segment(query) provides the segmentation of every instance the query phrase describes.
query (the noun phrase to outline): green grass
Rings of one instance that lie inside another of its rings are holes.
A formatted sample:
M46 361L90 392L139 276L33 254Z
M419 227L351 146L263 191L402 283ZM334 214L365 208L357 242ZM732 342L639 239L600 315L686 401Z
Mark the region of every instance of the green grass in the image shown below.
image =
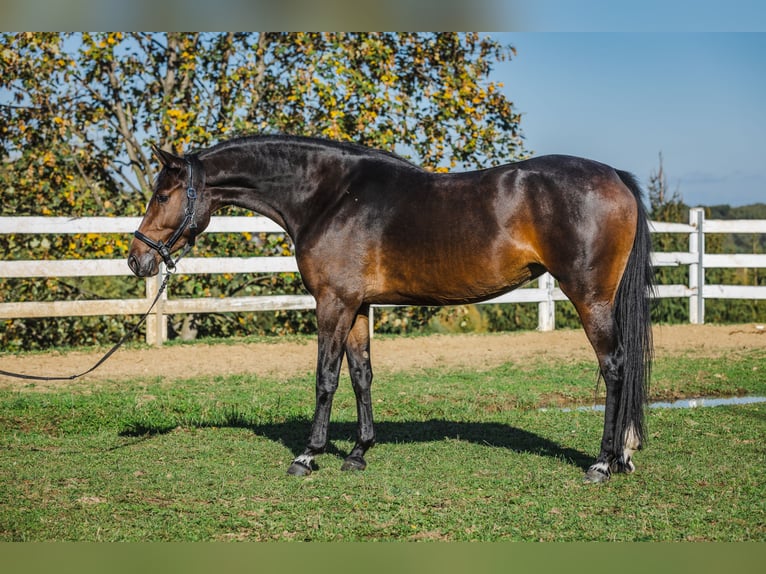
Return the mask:
M590 362L566 364L509 364L484 372L435 370L377 376L373 391L378 443L368 454L369 469L360 473L343 473L338 468L353 444L356 417L353 395L344 379L335 401L328 453L317 458L319 470L306 479L291 478L284 473L292 458L303 449L313 410L313 384L305 378L278 381L239 376L184 380L155 380L101 384L90 391L0 392L0 540L516 540L745 541L766 539L763 438L766 434L766 404L686 410L649 410L649 447L636 455L637 473L616 476L606 485L582 485L582 471L597 454L602 422L600 412L540 410L544 406L594 403L595 373ZM679 357L657 360L653 385L653 398L766 393L764 350L751 350L721 359Z

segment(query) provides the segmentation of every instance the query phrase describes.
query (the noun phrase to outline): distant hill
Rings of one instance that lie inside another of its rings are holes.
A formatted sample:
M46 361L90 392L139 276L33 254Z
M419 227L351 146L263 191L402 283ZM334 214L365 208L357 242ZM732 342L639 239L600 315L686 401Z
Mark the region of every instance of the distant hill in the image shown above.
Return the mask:
M709 212L708 218L713 219L766 219L766 203L756 203L756 204L734 207L727 204L708 206Z
M766 219L766 203L758 203L749 205L736 207L724 204L705 207L708 211L707 219L721 219L725 220L738 219ZM721 246L722 252L743 253L766 253L766 235L742 234L725 234Z

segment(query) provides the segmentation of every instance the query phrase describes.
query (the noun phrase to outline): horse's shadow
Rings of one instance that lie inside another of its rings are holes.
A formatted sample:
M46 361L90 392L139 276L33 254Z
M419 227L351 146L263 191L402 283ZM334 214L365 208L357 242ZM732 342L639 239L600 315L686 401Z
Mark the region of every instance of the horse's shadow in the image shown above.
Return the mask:
M432 419L423 421L382 421L376 423L376 444L426 443L454 439L487 446L505 448L512 452L550 457L568 461L584 470L592 463L592 456L575 449L562 446L555 442L531 432L498 422L472 422ZM296 456L304 451L312 420L305 417L296 417L273 423L256 423L247 418L232 413L224 421L218 420L211 422L197 421L184 425L199 428L215 427L240 428L246 429L257 435L282 444ZM356 433L356 422L333 422L330 427L326 452L343 458L349 454L336 446L336 442L353 441ZM146 437L168 433L176 427L167 425L129 424L119 434L125 437Z

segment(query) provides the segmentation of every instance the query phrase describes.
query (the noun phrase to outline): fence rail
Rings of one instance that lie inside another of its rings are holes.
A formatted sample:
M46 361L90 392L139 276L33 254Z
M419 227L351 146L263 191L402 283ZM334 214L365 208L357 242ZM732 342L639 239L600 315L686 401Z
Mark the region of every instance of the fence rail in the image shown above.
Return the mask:
M705 235L712 233L766 233L766 220L706 220L702 209L691 209L689 224L651 222L652 232L689 234L689 252L659 252L652 255L655 266L689 266L689 285L658 285L656 297L689 298L690 322L703 324L705 300L713 298L734 299L766 299L766 286L706 285L704 271L713 268L766 268L766 254L705 254ZM165 293L147 320L146 342L159 345L167 339L167 316L171 314L315 309L315 300L309 295L284 295L211 298L170 299ZM0 302L0 319L97 315L126 315L144 313L157 293L159 279L146 278L145 298L38 302ZM101 217L72 218L60 217L0 217L0 234L117 234L130 233L139 226L140 218L130 217L117 218ZM124 259L41 260L0 261L0 278L112 276L132 276ZM295 257L244 257L186 258L179 263L177 274L232 273L271 273L298 272ZM537 286L513 291L484 303L538 303L538 329L549 330L555 329L555 302L568 300L549 274L537 279ZM283 233L282 229L266 217L213 217L206 233Z

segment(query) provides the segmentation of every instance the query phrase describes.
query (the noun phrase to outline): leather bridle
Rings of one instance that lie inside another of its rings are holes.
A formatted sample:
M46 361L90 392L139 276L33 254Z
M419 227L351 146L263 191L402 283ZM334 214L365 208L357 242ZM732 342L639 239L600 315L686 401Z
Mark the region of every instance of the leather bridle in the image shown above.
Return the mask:
M184 212L184 218L180 225L166 242L153 240L137 230L133 233L135 237L159 253L169 271L173 272L178 261L189 252L195 243L197 225L195 208L198 195L194 183L194 166L200 162L195 156L186 156L184 160L187 170L186 206ZM188 228L191 233L186 244L178 257L174 260L171 255L171 251L174 245Z

